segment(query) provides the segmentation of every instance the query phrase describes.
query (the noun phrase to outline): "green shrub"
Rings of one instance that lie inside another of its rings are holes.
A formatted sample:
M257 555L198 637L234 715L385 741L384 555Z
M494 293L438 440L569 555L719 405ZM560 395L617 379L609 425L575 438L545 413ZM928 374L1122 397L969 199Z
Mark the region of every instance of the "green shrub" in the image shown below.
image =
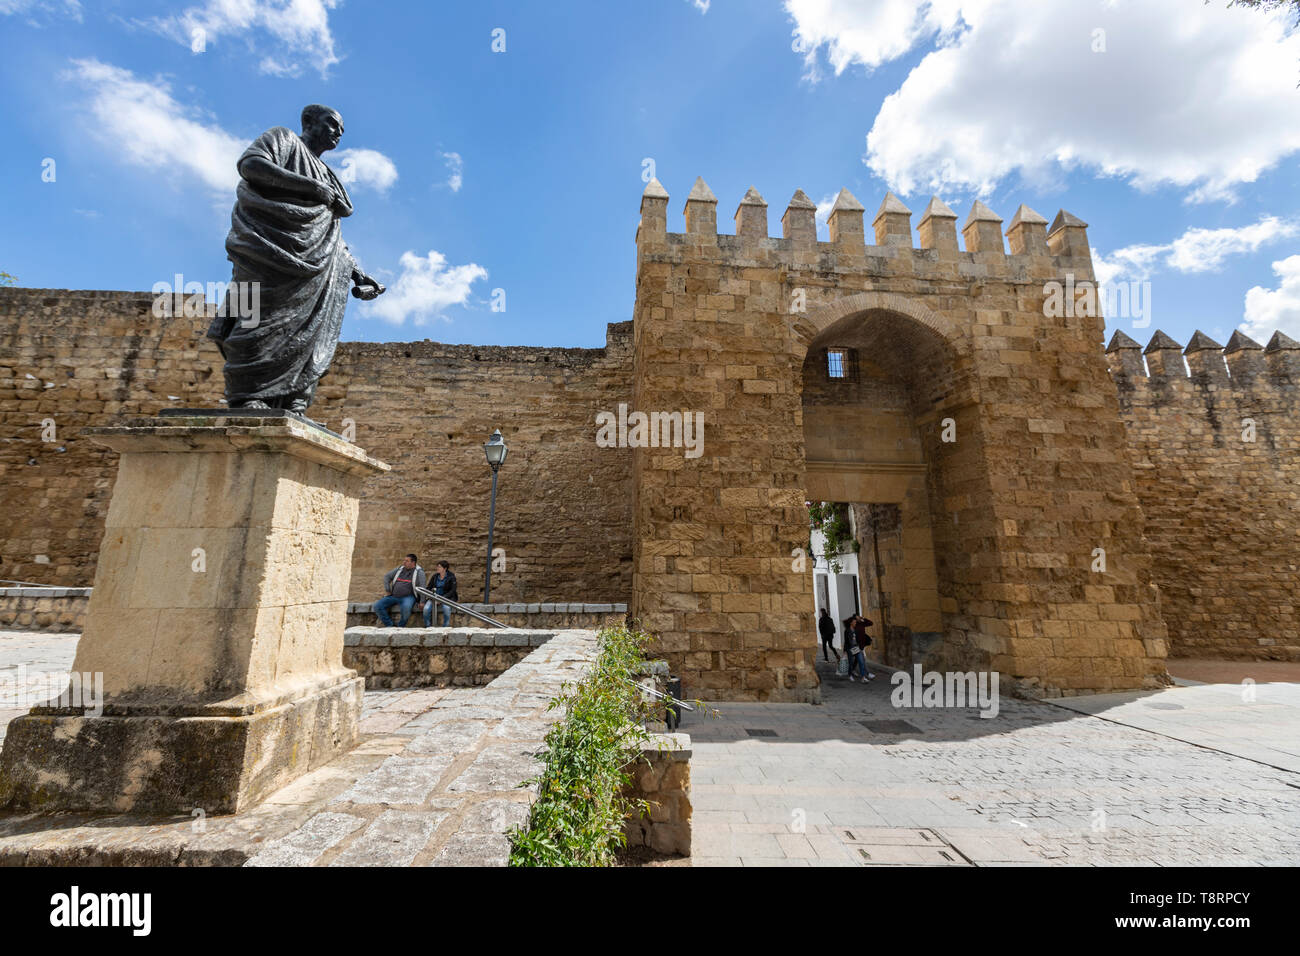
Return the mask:
M638 629L620 625L604 627L599 633L597 660L587 675L575 685L567 685L548 709L562 708L565 713L545 737L544 770L529 782L538 784L538 796L531 809L527 827L511 831L511 866L610 866L625 843L625 821L646 811L646 802L626 796L631 766L639 757L642 743L650 737L644 727L657 709L636 684L651 636Z

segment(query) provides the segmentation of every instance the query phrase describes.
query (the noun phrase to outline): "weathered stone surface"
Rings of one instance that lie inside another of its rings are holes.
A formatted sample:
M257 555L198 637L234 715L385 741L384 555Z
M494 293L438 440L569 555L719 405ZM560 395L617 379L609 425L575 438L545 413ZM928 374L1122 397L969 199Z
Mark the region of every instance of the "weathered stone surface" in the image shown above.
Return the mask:
M428 842L437 827L448 816L446 812L415 812L390 810L382 814L329 865L334 866L408 866Z
M1270 363L1259 344L1235 331L1225 349L1198 331L1188 344L1185 369L1177 342L1157 330L1146 347L1148 369L1112 354L1111 368L1134 467L1135 489L1142 506L1145 535L1152 553L1171 656L1300 660L1300 609L1292 598L1300 588L1294 515L1300 496L1300 429L1295 412L1300 405L1300 376L1276 360ZM1171 357L1168 362L1151 360L1162 353Z
M347 752L358 741L362 681L351 679L280 706L245 716L63 716L36 713L11 720L0 760L0 806L48 811L91 809L151 813L199 810L209 814L231 813L248 808L299 776Z
M119 452L118 473L85 623L72 671L102 679L102 716L82 700L42 709L11 722L0 757L0 806L57 810L230 813L246 808L295 778L346 752L358 740L361 682L341 664L347 585L359 489L364 476L387 469L355 446L294 420L233 416L140 419L92 430L95 439Z
M627 449L596 447L594 415L630 398L631 323L612 326L604 349L450 346L437 343L341 343L310 413L337 433L353 422L356 442L395 467L393 474L366 481L352 564L352 601L373 601L381 595L382 577L408 551L418 552L427 568L443 557L458 571L463 602L481 598L490 478L481 445L499 424L513 451L499 483L495 542L506 549L507 569L493 573L493 595L501 600L627 600L630 584L630 456ZM0 511L11 517L0 531L7 578L63 585L89 583L93 576L117 459L78 434L82 428L173 406L219 407L222 359L204 333L211 315L155 319L151 294L0 288L0 431L17 440L0 445ZM408 427L412 395L421 405L421 428ZM44 420L55 422L56 442L41 441ZM395 370L415 391L390 388ZM545 625L581 626L581 622L547 621Z

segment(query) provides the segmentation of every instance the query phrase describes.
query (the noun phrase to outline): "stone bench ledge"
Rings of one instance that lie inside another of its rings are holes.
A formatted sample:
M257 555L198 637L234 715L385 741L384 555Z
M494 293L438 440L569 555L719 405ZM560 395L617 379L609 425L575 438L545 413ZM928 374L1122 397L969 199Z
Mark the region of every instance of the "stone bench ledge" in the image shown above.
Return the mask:
M473 628L371 627L359 626L347 628L344 634L344 645L352 647L423 647L427 648L448 647L539 647L556 635L555 629L531 629L509 628L505 629Z
M1 587L0 592L0 599L7 598L78 598L89 597L92 588L31 587Z
M471 603L464 605L469 609L488 616L496 614L545 614L552 613L575 614L594 614L627 613L627 603L611 603L601 604L556 602L558 603L510 604L491 604ZM373 613L373 602L349 602L346 613L353 614Z

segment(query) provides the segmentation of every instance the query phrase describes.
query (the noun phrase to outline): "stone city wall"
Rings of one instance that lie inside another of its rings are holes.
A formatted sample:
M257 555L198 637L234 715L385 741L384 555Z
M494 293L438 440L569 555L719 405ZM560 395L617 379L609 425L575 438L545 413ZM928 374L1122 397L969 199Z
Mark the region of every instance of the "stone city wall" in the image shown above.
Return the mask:
M1265 347L1236 331L1225 348L1198 331L1185 348L1158 330L1145 349L1125 334L1117 332L1107 350L1134 463L1134 474L1170 637L1170 655L1246 659L1300 660L1300 364L1300 344L1278 332Z
M817 239L814 202L798 190L784 211L780 237L769 234L767 203L753 189L739 201L734 235L719 234L716 196L698 179L684 203L684 233L668 231L668 191L652 180L642 197L634 326L637 409L700 409L707 417L704 456L687 460L678 448L642 447L633 453L636 496L632 614L662 640L659 648L693 693L725 699L815 700L811 576L797 559L808 538L805 499L881 504L917 501L929 514L902 524L917 539L916 617L939 621L942 631L915 635L927 667L997 670L1032 690L1070 693L1159 685L1164 679L1165 637L1115 392L1102 353L1103 320L1095 316L1047 317L1047 282L1093 276L1085 223L1062 211L1049 233L1047 220L1022 205L1003 234L1001 218L978 202L965 220L959 250L957 216L936 197L922 215L914 247L908 209L888 195L872 221L874 243L866 237L863 206L844 189L829 216L829 242ZM906 461L840 457L814 463L805 453L829 418L804 400L804 367L808 353L826 347L854 348L884 368L899 389L926 468L921 495ZM1092 571L1093 551L1103 546L1112 556L1105 573ZM954 422L955 441L944 439L947 420ZM933 548L933 573L921 553Z
M595 416L629 399L631 391L630 322L611 326L603 349L450 346L427 341L395 344L342 343L310 414L340 433L350 419L356 443L394 467L389 476L366 481L354 554L351 600L372 601L382 593L382 576L410 550L429 570L443 557L453 564L463 602L482 599L491 475L481 445L499 427L511 449L500 474L494 543L505 564L493 573L492 597L505 601L626 601L631 587L631 458L625 449L597 447ZM158 319L148 293L0 288L0 514L0 578L71 588L91 585L116 467L116 455L78 434L81 429L172 407L217 407L222 393L221 356L203 336L207 315Z

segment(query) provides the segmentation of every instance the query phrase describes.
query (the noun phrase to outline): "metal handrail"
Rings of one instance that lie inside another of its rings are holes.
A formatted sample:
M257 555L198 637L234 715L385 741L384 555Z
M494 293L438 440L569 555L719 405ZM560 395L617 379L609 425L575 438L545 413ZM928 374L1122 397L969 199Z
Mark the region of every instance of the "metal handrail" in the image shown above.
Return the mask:
M477 612L466 606L443 596L428 588L416 586L414 588L415 592L426 598L442 603L461 613L499 628L507 628L510 626Z

